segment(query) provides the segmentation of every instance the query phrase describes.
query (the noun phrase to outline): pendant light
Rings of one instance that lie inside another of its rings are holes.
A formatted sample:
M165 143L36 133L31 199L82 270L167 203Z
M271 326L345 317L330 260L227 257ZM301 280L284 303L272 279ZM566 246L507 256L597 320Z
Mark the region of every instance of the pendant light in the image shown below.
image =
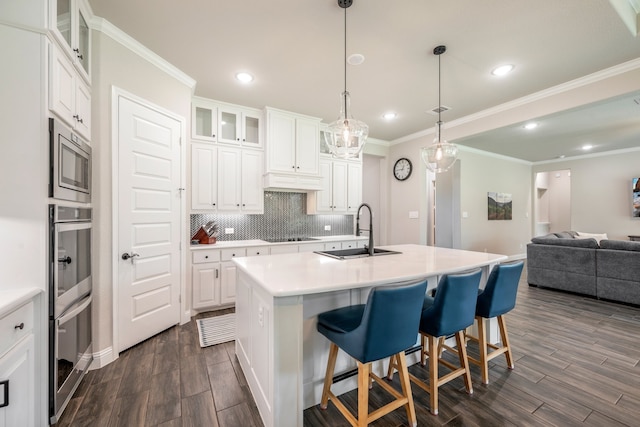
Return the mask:
M436 173L444 172L450 169L457 159L458 149L456 145L447 142L442 136L442 132L441 128L442 124L441 117L442 106L441 101L441 73L440 56L446 52L446 46L441 45L434 48L433 53L438 56L438 120L436 130L436 136L432 145L421 149L421 156L428 169Z
M346 16L347 8L352 5L353 0L337 0L338 5L344 9L344 90L341 95L341 107L340 114L337 120L328 125L327 131L329 137L326 142L329 150L333 157L346 159L351 158L357 158L364 147L368 133L368 127L365 123L354 118L351 113L350 106L350 95L346 88L347 60L346 32L347 28L347 21Z

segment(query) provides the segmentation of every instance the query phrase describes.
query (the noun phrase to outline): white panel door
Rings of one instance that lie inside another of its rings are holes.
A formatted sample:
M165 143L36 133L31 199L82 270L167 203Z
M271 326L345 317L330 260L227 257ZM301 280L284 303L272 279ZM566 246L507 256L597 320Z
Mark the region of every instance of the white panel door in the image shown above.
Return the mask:
M118 188L118 256L117 260L118 278L118 351L122 351L178 323L180 319L181 264L180 260L181 218L181 193L180 189L181 161L180 139L181 133L181 123L175 119L124 97L120 96L118 100Z

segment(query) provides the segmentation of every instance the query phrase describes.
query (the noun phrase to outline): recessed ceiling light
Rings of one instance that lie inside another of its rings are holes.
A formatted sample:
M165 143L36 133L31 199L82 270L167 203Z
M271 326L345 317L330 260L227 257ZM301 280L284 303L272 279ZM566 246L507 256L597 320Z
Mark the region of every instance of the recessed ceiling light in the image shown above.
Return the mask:
M514 69L514 65L508 64L507 65L503 65L498 67L494 69L491 73L496 76L503 76L507 74L513 70Z
M248 83L252 81L253 81L254 77L250 74L246 72L240 72L236 74L236 79L243 83Z
M385 120L392 120L396 118L397 117L397 113L393 112L388 112L382 115Z
M566 155L562 154L556 157L559 159L563 159L566 157L564 156Z
M587 151L591 150L593 147L594 146L590 144L586 144L582 146L582 150Z
M531 122L526 124L522 127L527 130L532 130L538 127L538 123L535 122Z

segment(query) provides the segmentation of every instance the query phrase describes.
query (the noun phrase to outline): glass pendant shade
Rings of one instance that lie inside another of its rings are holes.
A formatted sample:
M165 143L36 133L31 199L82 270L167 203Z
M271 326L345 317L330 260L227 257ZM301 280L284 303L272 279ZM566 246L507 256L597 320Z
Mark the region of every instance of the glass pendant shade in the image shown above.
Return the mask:
M333 157L345 159L354 158L358 158L365 144L369 129L365 123L354 118L350 113L350 93L346 91L341 94L341 106L340 115L337 120L328 125L327 131L329 137L326 142L329 150Z
M441 139L440 132L441 123L438 123L437 130L438 133L432 145L421 149L421 157L428 169L436 173L440 173L448 171L456 161L458 153L458 149L456 145L449 143L445 140Z

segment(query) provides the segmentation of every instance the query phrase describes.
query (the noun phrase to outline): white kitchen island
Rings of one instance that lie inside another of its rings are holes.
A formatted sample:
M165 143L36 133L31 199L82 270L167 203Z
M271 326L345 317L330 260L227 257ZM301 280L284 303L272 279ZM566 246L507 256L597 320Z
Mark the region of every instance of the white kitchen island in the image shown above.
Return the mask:
M326 366L329 344L328 340L316 331L317 313L348 305L365 303L370 287L415 279L429 279L428 289L436 287L439 276L476 268L483 268L483 284L491 267L508 258L501 255L416 245L396 245L383 248L401 252L397 254L345 260L340 260L314 253L304 253L236 258L232 260L237 264L236 311L236 353L261 416L266 427L303 426L303 409L319 403ZM356 364L341 351L335 369L336 374L352 369ZM332 386L337 395L356 387L355 376ZM375 369L384 369L381 362Z

